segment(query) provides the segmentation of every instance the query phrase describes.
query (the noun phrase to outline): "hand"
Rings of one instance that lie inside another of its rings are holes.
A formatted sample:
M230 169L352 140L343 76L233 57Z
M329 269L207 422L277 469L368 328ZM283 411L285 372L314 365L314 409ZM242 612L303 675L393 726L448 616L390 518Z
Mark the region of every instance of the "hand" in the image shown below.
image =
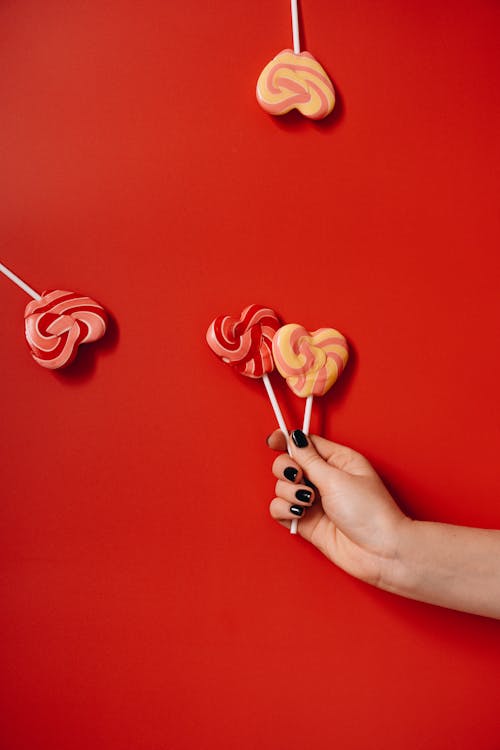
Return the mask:
M291 456L282 453L273 463L273 472L277 478L276 497L270 504L271 516L288 528L293 518L300 516L298 533L344 570L362 580L405 597L471 613L500 619L500 530L471 528L447 524L410 520L398 507L369 462L361 455L346 447L315 436L307 437L297 429L290 440ZM284 435L277 431L268 438L270 448L283 451L286 447ZM309 492L307 499L303 492Z
M285 453L276 458L273 465L273 473L277 477L276 494L270 505L271 516L289 529L292 520L300 515L298 533L314 545L339 567L358 578L375 585L382 585L384 580L389 577L392 564L397 557L400 532L403 525L413 523L398 507L372 466L363 456L349 448L316 436L306 436L300 431L295 431L290 442L292 457ZM282 451L287 449L282 431L276 431L268 439L268 444L272 449ZM297 443L305 442L305 447L298 447Z

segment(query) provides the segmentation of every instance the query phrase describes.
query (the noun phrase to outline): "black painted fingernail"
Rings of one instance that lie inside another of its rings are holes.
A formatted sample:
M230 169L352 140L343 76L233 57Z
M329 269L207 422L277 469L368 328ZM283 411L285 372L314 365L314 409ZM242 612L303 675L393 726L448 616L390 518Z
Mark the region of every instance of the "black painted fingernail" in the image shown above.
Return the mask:
M298 516L302 516L304 509L303 507L295 505L290 506L290 512L295 515Z
M291 436L294 443L298 448L302 448L308 445L307 437L302 430L296 430L292 432Z
M303 502L309 502L312 496L311 492L307 490L299 490L295 492L295 497L299 500Z
M284 470L283 475L284 473L285 478L292 482L294 482L297 476L298 472L298 470L293 467L286 467Z

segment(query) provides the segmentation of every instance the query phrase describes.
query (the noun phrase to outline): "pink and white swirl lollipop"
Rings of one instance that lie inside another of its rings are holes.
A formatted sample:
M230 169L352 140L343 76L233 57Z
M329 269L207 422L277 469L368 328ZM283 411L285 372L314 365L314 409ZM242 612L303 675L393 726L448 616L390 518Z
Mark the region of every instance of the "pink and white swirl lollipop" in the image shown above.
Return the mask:
M251 378L261 378L265 387L280 428L288 439L288 431L268 375L274 368L272 352L272 342L275 334L281 324L275 312L269 308L254 304L244 308L239 318L223 314L214 319L207 330L206 339L209 346L224 362L232 367L241 374Z
M34 299L25 308L25 334L33 358L38 364L47 369L59 369L67 366L75 359L79 345L96 341L105 334L108 319L106 312L100 304L88 296L71 291L57 290L47 291L40 295L0 262L0 271Z

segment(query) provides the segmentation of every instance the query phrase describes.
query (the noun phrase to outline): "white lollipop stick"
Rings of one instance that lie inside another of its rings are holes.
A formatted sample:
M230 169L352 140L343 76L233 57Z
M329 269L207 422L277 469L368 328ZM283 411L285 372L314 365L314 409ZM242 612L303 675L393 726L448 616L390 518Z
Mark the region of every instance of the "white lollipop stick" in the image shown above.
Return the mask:
M313 399L313 395L307 396L306 402L303 421L303 425L302 430L305 435L308 435L310 427ZM297 533L298 519L293 519L291 526L290 533L295 534Z
M313 401L313 396L309 395L306 400L303 422L303 426L302 431L307 435L309 434L311 418L312 409Z
M289 454L290 454L290 451L288 443L289 433L271 383L267 374L265 373L262 377L263 382L267 392L270 401L279 426L285 437Z
M300 54L300 47L299 24L299 14L297 6L297 0L291 0L292 8L292 22L293 44L293 50L297 56Z
M291 0L292 31L293 35L294 54L300 54L300 41L299 30L298 9L297 0Z
M0 262L0 271L13 282L30 296L37 301L41 299L41 295L40 295L10 270L4 265Z
M268 375L264 374L262 378L279 426L284 435L285 435L288 454L291 455L291 451L289 443L289 433L270 381ZM297 519L293 519L291 523L290 532L292 534L297 534Z

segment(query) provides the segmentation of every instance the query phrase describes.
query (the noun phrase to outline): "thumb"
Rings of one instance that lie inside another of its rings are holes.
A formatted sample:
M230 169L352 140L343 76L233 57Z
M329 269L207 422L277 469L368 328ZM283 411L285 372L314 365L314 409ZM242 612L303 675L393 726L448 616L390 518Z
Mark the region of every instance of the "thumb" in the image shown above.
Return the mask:
M332 478L332 473L336 473L338 470L331 466L320 456L312 442L305 434L302 430L296 430L291 433L290 448L291 454L295 460L310 480L314 484L321 490Z

